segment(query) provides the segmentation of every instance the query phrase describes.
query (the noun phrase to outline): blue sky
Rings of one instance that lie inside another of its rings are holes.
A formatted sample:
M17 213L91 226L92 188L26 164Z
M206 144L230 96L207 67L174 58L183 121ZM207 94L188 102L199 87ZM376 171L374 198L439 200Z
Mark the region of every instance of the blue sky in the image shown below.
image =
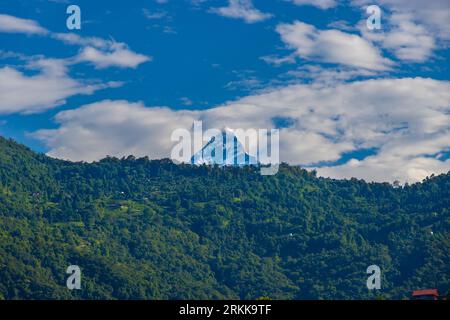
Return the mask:
M121 156L132 153L157 158L167 156L170 149L170 131L200 119L209 127L272 128L284 123L281 129L281 160L311 168L319 167L319 174L340 178L356 177L379 181L418 181L430 174L450 171L448 156L450 148L449 44L450 36L450 6L448 1L391 0L371 1L297 0L251 1L247 0L87 1L0 1L0 134L26 144L34 149L56 157L90 161L109 155ZM382 11L382 30L369 30L366 26L366 6L378 4ZM82 30L68 30L66 9L71 3L81 7Z

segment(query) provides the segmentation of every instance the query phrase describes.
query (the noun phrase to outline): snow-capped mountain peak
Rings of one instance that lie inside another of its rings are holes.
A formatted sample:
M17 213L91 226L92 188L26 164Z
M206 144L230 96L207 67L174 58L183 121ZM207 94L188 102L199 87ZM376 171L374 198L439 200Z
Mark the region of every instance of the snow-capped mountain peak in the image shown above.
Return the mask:
M200 165L204 164L211 165L216 164L226 166L241 166L257 164L257 159L253 156L247 154L243 146L232 130L228 128L224 128L221 133L211 138L208 143L191 158L191 164Z

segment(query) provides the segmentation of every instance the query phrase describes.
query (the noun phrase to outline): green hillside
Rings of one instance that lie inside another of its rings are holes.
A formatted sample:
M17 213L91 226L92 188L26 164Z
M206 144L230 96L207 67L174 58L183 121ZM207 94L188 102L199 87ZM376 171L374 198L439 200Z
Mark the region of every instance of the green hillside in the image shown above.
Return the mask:
M389 184L369 183L358 180L337 180L318 178L315 173L283 164L276 176L261 176L257 168L216 168L204 166L175 165L169 160L152 161L130 157L124 159L108 158L92 164L61 161L37 154L13 141L0 138L0 299L223 299L227 298L252 299L267 297L274 299L407 299L413 289L437 287L444 293L450 288L450 173L430 178L421 183L398 188ZM66 267L74 264L80 266L82 273L82 289L71 291L66 288ZM366 268L373 263L382 268L382 290L368 291Z

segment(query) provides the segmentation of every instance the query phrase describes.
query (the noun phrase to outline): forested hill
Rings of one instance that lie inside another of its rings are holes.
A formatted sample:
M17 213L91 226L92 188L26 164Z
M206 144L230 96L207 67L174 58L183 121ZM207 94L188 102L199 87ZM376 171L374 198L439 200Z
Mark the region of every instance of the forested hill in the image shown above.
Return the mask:
M253 299L264 297L275 299L343 299L408 298L414 289L437 287L444 293L450 288L450 174L433 177L414 185L396 188L388 184L367 183L359 180L335 180L316 177L315 173L283 164L276 176L260 176L258 168L215 168L203 166L175 165L168 160L152 161L130 157L126 159L107 158L92 164L66 162L39 155L13 141L0 138L0 299L219 299L230 298ZM66 286L66 267L77 264L82 270L82 289L70 291ZM368 291L366 268L374 264L380 266L382 273L381 290Z

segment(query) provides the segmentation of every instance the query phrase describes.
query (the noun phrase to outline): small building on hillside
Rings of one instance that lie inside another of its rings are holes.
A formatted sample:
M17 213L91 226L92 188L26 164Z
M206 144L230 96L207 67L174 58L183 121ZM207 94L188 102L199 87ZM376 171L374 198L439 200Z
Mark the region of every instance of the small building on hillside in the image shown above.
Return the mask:
M415 290L412 295L413 299L422 300L438 300L439 298L439 293L437 289L425 289L423 290Z

